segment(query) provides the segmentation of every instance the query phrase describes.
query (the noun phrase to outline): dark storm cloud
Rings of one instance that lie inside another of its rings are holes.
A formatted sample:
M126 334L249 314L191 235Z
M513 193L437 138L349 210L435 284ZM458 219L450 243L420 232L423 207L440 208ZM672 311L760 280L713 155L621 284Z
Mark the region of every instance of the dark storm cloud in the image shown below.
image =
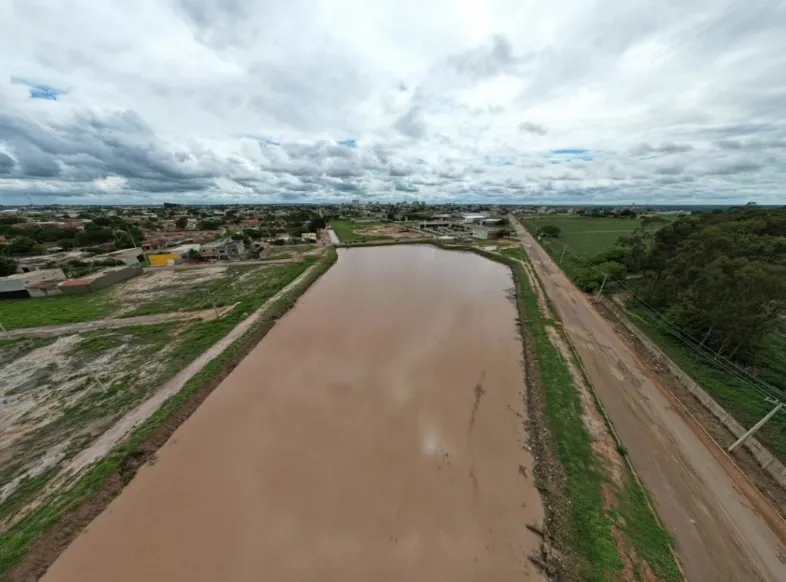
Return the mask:
M0 152L0 174L6 174L10 173L16 164L15 160L4 153Z

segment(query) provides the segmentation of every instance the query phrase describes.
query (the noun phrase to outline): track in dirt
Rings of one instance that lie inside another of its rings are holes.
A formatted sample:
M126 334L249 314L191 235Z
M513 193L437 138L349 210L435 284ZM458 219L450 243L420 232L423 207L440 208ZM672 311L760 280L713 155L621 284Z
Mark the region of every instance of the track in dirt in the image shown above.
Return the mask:
M531 478L534 461L525 446L521 345L516 336L516 311L505 293L513 285L508 268L473 255L409 246L342 250L338 263L313 287L159 451L155 465L143 467L126 489L55 562L43 580L117 581L314 580L399 582L408 581L544 580L527 558L540 547L540 538L525 527L543 520L542 502Z
M786 581L786 547L750 503L759 495L732 464L716 453L701 437L701 429L682 416L679 409L641 361L583 294L573 285L545 251L521 225L513 221L533 265L558 313L617 432L628 450L630 459L640 477L652 494L661 518L676 540L676 548L689 580L738 581ZM759 511L766 511L767 507L756 506ZM777 514L769 518L781 519Z

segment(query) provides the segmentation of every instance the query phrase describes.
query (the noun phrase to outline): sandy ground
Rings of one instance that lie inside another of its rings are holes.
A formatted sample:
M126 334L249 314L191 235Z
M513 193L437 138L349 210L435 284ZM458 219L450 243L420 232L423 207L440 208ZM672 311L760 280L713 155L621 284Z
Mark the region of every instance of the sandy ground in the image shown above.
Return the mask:
M526 558L539 547L539 539L525 528L543 519L541 500L531 480L532 460L520 416L525 414L515 308L506 295L513 282L507 268L472 255L412 246L342 250L339 261L300 301L160 449L155 464L142 468L127 488L58 559L44 577L44 581L207 581L434 582L544 580Z
M565 330L575 345L590 378L641 479L653 495L660 516L676 540L676 548L689 580L735 582L765 580L774 582L786 580L786 548L767 523L783 523L772 508L762 504L760 495L723 453L703 436L701 430L682 415L679 408L626 343L593 307L587 297L577 290L548 255L520 225L515 225L534 267L563 322Z

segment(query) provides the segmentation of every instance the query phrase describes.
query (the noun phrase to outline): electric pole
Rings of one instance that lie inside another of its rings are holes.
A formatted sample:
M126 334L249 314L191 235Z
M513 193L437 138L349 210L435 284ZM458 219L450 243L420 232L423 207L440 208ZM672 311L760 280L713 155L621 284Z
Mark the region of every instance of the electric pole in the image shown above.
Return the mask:
M756 424L752 428L747 431L727 449L728 454L732 452L751 437L771 418L780 410L784 407L784 403L775 401L768 398L767 402L776 402L776 406Z
M604 278L600 288L597 293L596 298L600 298L601 295L604 288L609 275L606 273L605 275L604 273Z

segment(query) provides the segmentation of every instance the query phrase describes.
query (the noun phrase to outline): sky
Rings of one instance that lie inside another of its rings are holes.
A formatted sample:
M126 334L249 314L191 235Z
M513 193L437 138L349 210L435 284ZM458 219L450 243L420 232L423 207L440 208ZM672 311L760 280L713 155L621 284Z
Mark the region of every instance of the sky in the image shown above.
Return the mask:
M547 203L786 204L786 1L664 0L286 0L5 0L0 3L0 204L99 204L323 202L423 200L431 202Z

